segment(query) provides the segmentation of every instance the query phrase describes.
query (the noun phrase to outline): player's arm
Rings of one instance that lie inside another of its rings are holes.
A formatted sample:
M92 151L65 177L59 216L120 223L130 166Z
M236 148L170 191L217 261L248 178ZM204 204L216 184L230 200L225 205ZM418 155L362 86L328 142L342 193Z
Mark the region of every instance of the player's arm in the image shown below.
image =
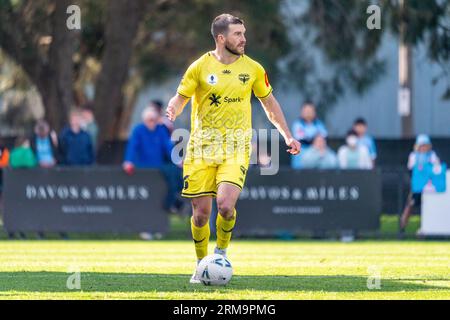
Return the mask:
M289 129L280 105L272 93L270 93L267 97L259 99L265 111L268 118L271 122L278 130L285 140L286 145L290 147L287 151L292 154L295 155L299 153L301 148L300 142L294 139Z
M166 111L166 115L170 121L174 121L178 115L182 113L183 109L189 100L194 94L199 83L198 78L199 78L198 73L199 73L200 63L201 59L198 59L189 66L184 75L177 89L177 93L170 100L167 107Z
M170 99L166 111L166 115L169 120L174 121L179 114L181 114L185 106L189 100L189 98L186 98L178 93Z

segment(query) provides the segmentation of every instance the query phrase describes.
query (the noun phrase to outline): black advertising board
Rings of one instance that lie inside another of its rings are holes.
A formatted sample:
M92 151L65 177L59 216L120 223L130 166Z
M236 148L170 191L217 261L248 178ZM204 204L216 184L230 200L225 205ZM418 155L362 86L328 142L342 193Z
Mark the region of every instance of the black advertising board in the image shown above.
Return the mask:
M167 187L163 177L158 170L136 170L135 174L131 176L126 175L119 166L115 168L107 167L63 167L49 170L41 169L7 169L4 173L4 228L9 231L99 232L158 232L165 233L168 229L168 218L162 207L162 202L166 194Z
M275 175L261 175L258 169L248 170L246 182L237 205L238 216L238 222L235 229L239 234L270 233L285 231L292 232L306 230L375 230L379 228L379 221L381 213L381 181L379 173L375 170L371 171L367 170L302 170L282 169Z

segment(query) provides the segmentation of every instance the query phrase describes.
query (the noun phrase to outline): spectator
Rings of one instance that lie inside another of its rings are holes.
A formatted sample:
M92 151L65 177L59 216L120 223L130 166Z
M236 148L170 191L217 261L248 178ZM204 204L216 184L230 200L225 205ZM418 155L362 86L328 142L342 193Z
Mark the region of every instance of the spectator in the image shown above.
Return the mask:
M15 169L20 168L35 168L39 163L31 146L30 145L30 140L24 137L20 137L16 139L15 147L12 151L10 157L10 166ZM24 232L18 232L19 238L26 239L26 236ZM8 232L8 237L12 240L15 236L15 232ZM38 237L41 238L43 237L43 233L38 231Z
M97 123L96 124L94 113L90 105L87 105L81 109L81 128L88 133L91 139L93 147L94 152L94 154L97 150L98 131L99 131Z
M299 140L302 144L302 150L303 152L299 155L291 157L291 164L293 168L297 169L301 168L302 158L306 150L310 147L315 136L319 134L325 138L326 138L328 134L326 129L323 123L317 118L316 113L316 109L313 103L309 102L305 102L302 107L301 112L300 118L295 121L292 126L292 132L295 139Z
M2 144L4 143L0 143L0 169L5 168L9 165L10 152L9 151L7 147Z
M358 135L354 130L350 130L347 134L346 139L346 144L340 147L338 151L338 155L339 167L342 169L372 169L373 167L372 159L370 157L369 152L366 146L358 144Z
M134 167L145 168L161 168L165 161L169 160L171 157L171 151L173 146L166 128L158 123L159 119L159 114L153 107L147 107L142 113L142 117L143 123L139 124L133 129L127 145L124 166L127 172Z
M1 199L1 198L3 187L3 169L7 167L8 167L9 163L10 153L8 149L5 145L4 147L2 140L0 143L0 201ZM1 206L1 201L0 202L0 208Z
M35 155L37 160L40 167L45 168L49 168L53 167L57 164L58 160L58 139L57 135L55 131L51 131L48 123L44 120L41 120L36 123L34 130L34 133L30 140L31 147Z
M10 158L10 166L13 168L33 168L37 166L37 161L35 156L30 146L29 140L23 137L19 137L16 141L15 146L11 153Z
M8 167L9 163L9 156L10 156L8 148L2 143L4 142L0 142L0 170L2 170L4 168Z
M422 170L425 166L429 164L433 166L440 165L440 160L436 154L432 149L432 145L429 136L422 134L417 136L413 151L410 154L408 159L407 168L410 170ZM412 208L415 207L420 209L421 205L422 196L422 192L413 192L413 189L411 185L411 190L408 196L406 204L401 217L400 224L400 236L403 237L405 230L412 212Z
M353 130L357 133L358 137L358 144L366 146L368 150L373 163L373 165L375 165L375 161L377 157L377 152L376 148L375 141L372 136L368 135L367 132L367 123L364 118L357 118L354 122L353 126Z
M338 164L336 153L328 147L325 137L324 137L319 134L314 139L311 147L304 151L302 158L301 164L302 168L311 169L315 168L318 169L332 169L337 168Z
M173 212L181 209L183 202L178 196L182 188L182 176L181 169L171 162L171 154L173 146L167 128L158 123L160 115L153 107L147 107L142 114L143 123L137 125L133 130L127 145L124 164L123 165L124 171L129 174L133 174L135 168L156 168L161 170L165 178L168 185L168 192L164 205L165 209ZM145 232L140 234L142 239L151 239L151 234Z
M149 105L150 108L154 108L157 112L159 115L158 123L165 126L167 129L169 134L171 134L174 128L174 126L173 122L168 119L168 118L164 116L163 104L162 101L158 100L152 100Z
M65 165L90 165L94 163L94 155L92 142L91 138L87 132L81 129L81 124L82 120L79 110L70 111L69 120L69 126L66 126L62 131L59 138L59 145L61 156L61 162Z
M44 120L39 120L36 124L34 129L34 133L30 140L31 148L33 152L36 157L39 167L44 168L51 168L57 165L59 159L58 142L58 138L56 132L50 129L49 124ZM44 232L38 230L37 235L39 239L43 239L45 236ZM60 233L61 237L65 238L65 233ZM10 235L11 238L14 237Z
M22 168L32 168L36 167L37 163L36 159L32 150L31 151L29 140L24 137L18 137L15 142L15 146L12 150L9 156L9 163L10 167L15 169ZM19 238L26 239L26 236L24 232L18 232ZM11 232L8 232L8 237L11 239L15 237L15 233Z

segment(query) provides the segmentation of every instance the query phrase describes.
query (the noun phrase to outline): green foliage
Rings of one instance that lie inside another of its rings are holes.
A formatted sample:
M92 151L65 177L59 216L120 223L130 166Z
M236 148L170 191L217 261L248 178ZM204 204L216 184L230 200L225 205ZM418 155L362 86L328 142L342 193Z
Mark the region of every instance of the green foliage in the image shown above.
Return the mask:
M100 60L103 51L104 43L104 26L106 22L106 12L107 0L99 0L95 1L89 0L82 0L80 4L82 15L82 25L81 34L80 53L85 57L90 56Z
M232 0L219 2L211 0L166 0L150 2L140 25L131 62L135 77L144 82L159 81L180 73L199 55L215 46L209 31L212 18L225 11L245 19L248 40L247 53L262 63L268 71L272 81L278 78L290 84L294 82L305 98L316 101L321 112L334 103L346 92L351 91L361 94L382 78L386 67L386 60L378 55L384 34L390 32L399 38L401 25L406 29L404 41L416 46L423 45L427 48L429 59L442 67L442 72L434 81L447 81L447 89L442 97L450 100L450 0L406 0L404 10L399 5L399 1L389 0L313 0L302 2L291 0ZM23 65L28 75L33 72L33 67L47 64L49 46L44 40L52 35L52 18L55 2L50 0L0 0L0 32L1 46L8 55ZM104 48L104 37L108 0L76 0L82 11L82 30L76 40L75 77L91 72L94 79L99 68L91 70L84 65L88 58L100 61ZM370 30L366 28L367 8L371 4L378 4L382 11L382 30ZM299 14L293 7L304 8ZM36 76L31 79L35 83L41 80Z
M445 80L447 84L447 88L443 94L441 99L450 100L450 0L433 0L429 1L413 0L406 0L404 10L395 2L384 0L381 3L386 6L391 14L389 15L388 23L392 31L400 37L400 27L403 22L405 30L403 41L415 45L423 44L427 50L429 59L441 66L441 74L434 79L435 83L440 80Z
M215 16L225 12L231 13L244 19L247 30L248 53L263 63L270 73L274 75L276 71L276 60L288 52L289 44L286 33L286 27L282 22L279 13L279 2L274 0L264 1L260 0L256 1L252 0L240 1L235 0L222 2L203 0L191 0L187 1L168 1L147 14L137 42L136 60L145 80L157 80L179 73L196 58L206 51L214 48L214 41L210 33L211 22Z
M378 52L382 42L382 38L385 33L391 32L400 39L400 28L404 24L405 36L404 41L414 46L423 45L427 48L430 61L440 64L443 72L435 81L445 78L449 88L442 98L450 98L450 64L450 0L406 0L404 9L400 7L399 1L387 0L374 1L364 0L310 0L306 10L298 16L291 15L291 23L306 31L303 38L294 42L296 54L287 56L285 70L295 70L290 75L290 81L294 80L300 90L307 98L315 100L322 109L330 106L345 92L350 90L360 94L382 78L387 63L383 57L379 57ZM366 26L367 15L366 10L370 4L378 4L381 9L382 30L369 30Z

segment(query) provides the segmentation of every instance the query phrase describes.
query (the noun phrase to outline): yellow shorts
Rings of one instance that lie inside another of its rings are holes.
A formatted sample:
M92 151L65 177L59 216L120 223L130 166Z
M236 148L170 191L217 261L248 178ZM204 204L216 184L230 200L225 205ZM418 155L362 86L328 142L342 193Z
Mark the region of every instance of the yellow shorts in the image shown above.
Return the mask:
M193 198L203 196L216 196L218 187L220 183L228 183L234 185L242 190L245 180L248 167L248 161L242 162L231 161L227 162L226 160L222 163L216 163L203 161L199 162L187 163L183 165L183 189L181 195L187 198Z

